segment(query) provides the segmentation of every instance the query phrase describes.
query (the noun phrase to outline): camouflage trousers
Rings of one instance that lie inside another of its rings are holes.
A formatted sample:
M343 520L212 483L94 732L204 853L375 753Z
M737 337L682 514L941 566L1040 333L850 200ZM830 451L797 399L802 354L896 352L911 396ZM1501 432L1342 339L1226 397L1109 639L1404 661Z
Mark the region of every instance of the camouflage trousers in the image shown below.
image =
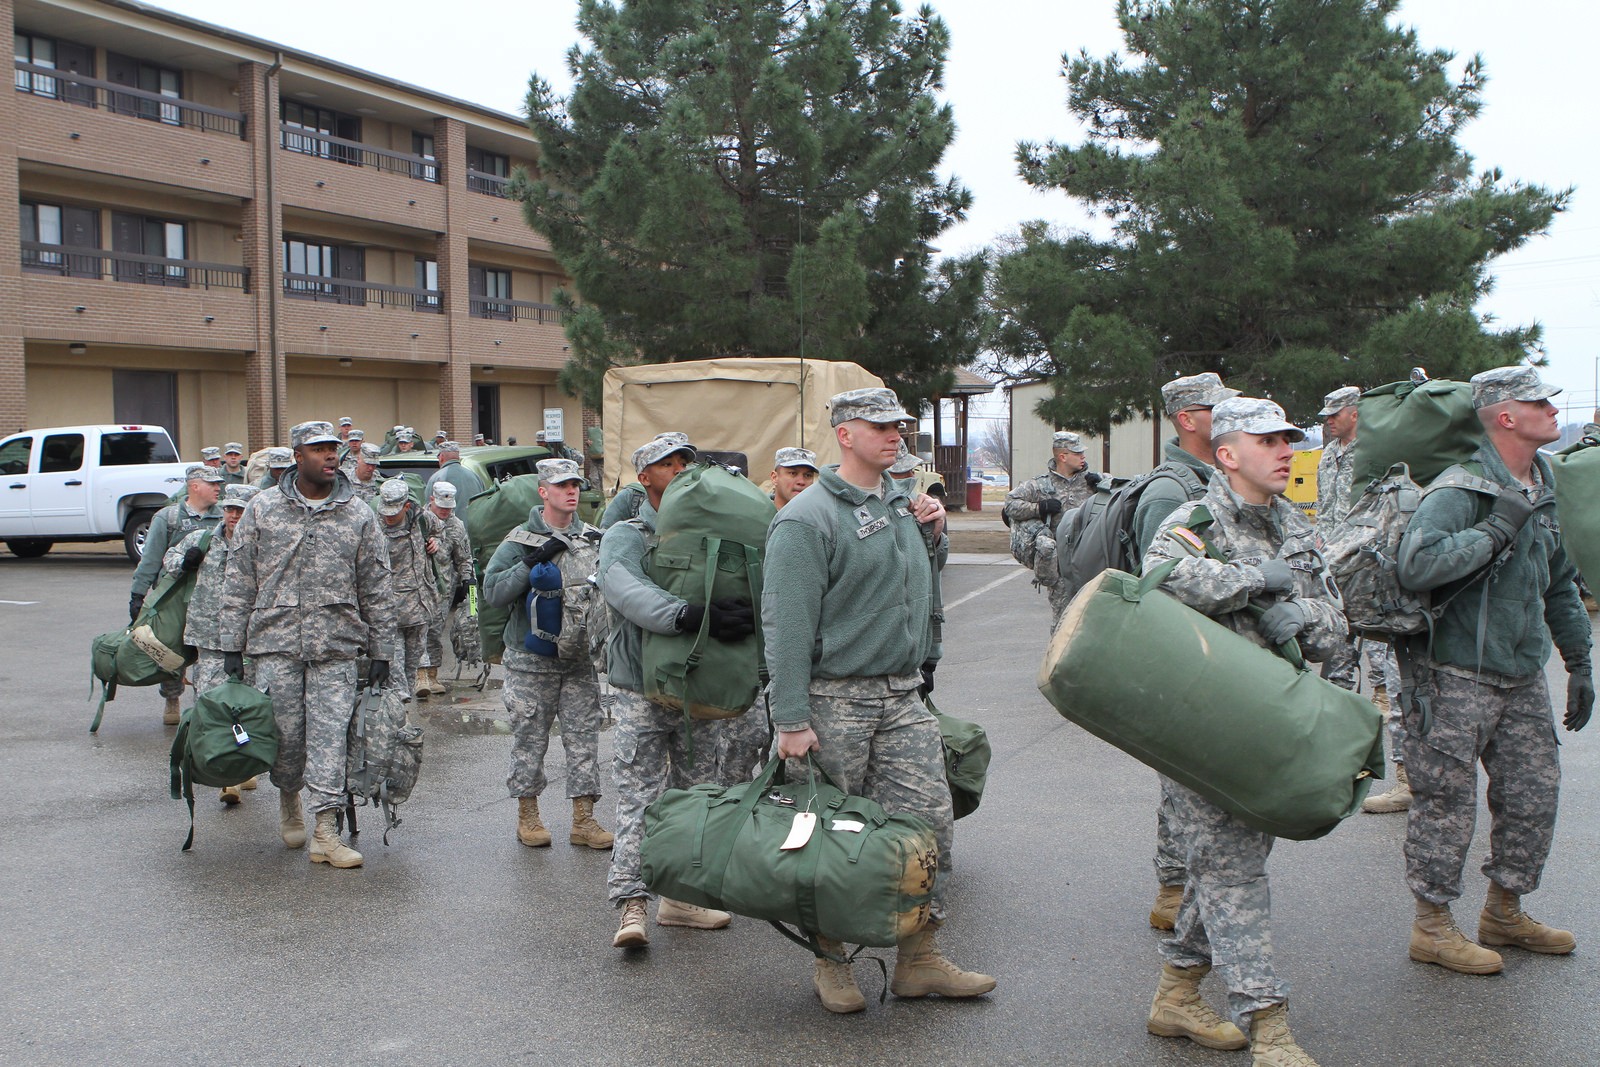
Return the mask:
M895 680L894 684L909 683L913 688L893 688L889 677L814 680L810 696L811 724L820 748L811 756L840 790L876 801L889 813L920 816L934 830L939 851L939 867L931 903L934 920L944 921L944 889L952 864L954 819L944 761L943 743L937 722L915 690L921 676ZM804 760L790 760L786 769L793 778L807 773Z
M722 785L731 786L752 780L763 763L771 740L766 698L763 694L743 715L716 723L717 728L715 781Z
M1348 690L1355 691L1359 688L1363 660L1369 688L1383 684L1390 699L1390 710L1385 724L1390 746L1390 758L1395 762L1403 762L1405 730L1398 696L1402 687L1397 660L1393 646L1384 641L1370 638L1361 638L1352 634L1340 650L1323 665L1322 674L1324 679Z
M391 664L392 672L397 683L407 694L415 672L423 668L427 627L425 622L413 625L399 625L398 630L398 639L395 643L395 649L399 662Z
M425 666L439 668L444 662L444 637L449 634L453 653L461 664L481 663L482 659L481 645L476 618L470 615L466 600L452 610L447 601L441 600L440 607L429 620L426 633Z
M1183 849L1176 837L1173 825L1174 815L1174 802L1167 789L1168 778L1158 775L1160 794L1157 816L1156 850L1154 862L1159 884L1163 886L1183 886L1188 877Z
M618 907L627 899L648 895L642 879L640 854L645 808L669 788L689 788L714 781L717 733L715 721L697 721L686 731L683 712L654 704L635 691L615 687L614 775L617 798L615 839L608 881L608 899Z
M1418 898L1442 905L1461 895L1463 869L1474 832L1477 803L1477 763L1481 762L1488 778L1487 801L1491 819L1490 850L1481 872L1510 893L1527 894L1537 889L1553 840L1560 781L1558 746L1548 691L1542 674L1512 688L1501 688L1434 670L1407 712L1407 770L1413 796L1404 847L1408 885ZM1425 724L1421 701L1430 709L1429 721Z
M568 670L527 671L506 667L503 696L506 707L511 714L513 741L507 786L512 797L540 797L548 783L544 765L553 725L559 718L565 759L568 797L598 797L601 793L598 769L598 746L601 715L596 677L588 661L581 661Z
M1171 798L1174 832L1183 850L1188 876L1173 936L1161 942L1163 961L1181 969L1211 964L1227 988L1229 1013L1236 1025L1248 1032L1250 1013L1287 1000L1288 985L1275 974L1270 926L1270 893L1266 865L1275 837L1250 828L1187 787L1163 777L1164 794Z
M310 813L341 808L345 791L347 732L356 696L357 668L355 660L336 660L308 663L283 653L254 656L255 686L271 696L279 740L278 754L271 775L272 785L290 792L307 789L306 808Z
M222 684L226 679L224 668L224 653L218 650L199 648L197 661L191 669L194 686L197 697ZM253 673L253 661L246 660L243 680L248 684L252 683Z
M184 675L180 673L176 679L165 679L158 684L158 691L163 698L182 697L185 689ZM196 690L202 692L205 690Z

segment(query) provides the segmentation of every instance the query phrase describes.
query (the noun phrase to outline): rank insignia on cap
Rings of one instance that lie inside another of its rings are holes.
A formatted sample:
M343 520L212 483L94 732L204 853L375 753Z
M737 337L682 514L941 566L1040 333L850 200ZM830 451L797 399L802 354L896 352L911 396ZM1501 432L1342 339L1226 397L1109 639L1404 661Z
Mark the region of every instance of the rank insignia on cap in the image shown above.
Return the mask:
M1168 535L1183 546L1187 550L1201 556L1206 555L1206 548L1202 539L1191 530L1185 527L1178 526L1168 530Z

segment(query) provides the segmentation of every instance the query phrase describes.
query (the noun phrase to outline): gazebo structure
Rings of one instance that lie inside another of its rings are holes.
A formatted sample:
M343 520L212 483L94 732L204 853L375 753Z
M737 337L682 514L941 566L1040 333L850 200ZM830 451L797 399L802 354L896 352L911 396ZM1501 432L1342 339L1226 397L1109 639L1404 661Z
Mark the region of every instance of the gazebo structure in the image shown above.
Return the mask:
M933 417L932 439L933 447L933 466L947 490L946 507L953 510L965 508L967 501L969 406L972 397L986 395L992 391L994 384L972 370L956 369L954 385L932 399ZM955 417L955 439L947 443L943 437L945 403L952 405Z

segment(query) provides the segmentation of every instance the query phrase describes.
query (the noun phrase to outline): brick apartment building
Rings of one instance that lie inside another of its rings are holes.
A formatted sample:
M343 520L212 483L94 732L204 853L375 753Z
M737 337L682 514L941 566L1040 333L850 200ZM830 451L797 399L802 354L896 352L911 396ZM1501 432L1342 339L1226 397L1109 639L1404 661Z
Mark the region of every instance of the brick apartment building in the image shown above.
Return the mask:
M565 342L552 294L565 279L545 240L528 228L504 189L514 168L533 166L537 147L519 118L127 0L0 0L0 16L15 32L15 91L0 98L0 181L18 224L0 226L0 434L35 425L154 422L173 430L183 457L242 435L251 450L282 441L296 421L347 415L377 437L397 422L467 440L473 432L530 443L547 407L563 407L570 441L583 421L578 403L554 386Z

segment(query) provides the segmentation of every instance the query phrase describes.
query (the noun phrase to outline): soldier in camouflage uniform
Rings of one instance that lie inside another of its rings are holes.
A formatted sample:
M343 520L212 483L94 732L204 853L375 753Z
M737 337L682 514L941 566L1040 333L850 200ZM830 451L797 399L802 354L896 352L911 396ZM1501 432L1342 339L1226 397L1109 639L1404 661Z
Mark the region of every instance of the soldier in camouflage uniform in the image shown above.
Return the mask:
M876 387L837 394L828 402L843 460L775 516L767 546L761 621L771 684L771 710L781 758L804 759L809 752L841 789L866 795L890 812L916 815L933 827L939 848L930 922L922 931L901 942L890 988L899 997L975 997L991 991L997 983L988 975L963 971L940 953L936 932L945 920L944 894L953 840L953 818L939 726L918 693L939 657L936 576L947 552L942 503L927 495L913 499L886 473L898 455L901 422L912 420L891 390ZM847 964L817 957L813 985L827 1010L843 1013L863 1010L865 1002ZM824 939L823 947L837 957L843 946Z
M224 654L218 646L219 614L229 548L238 522L251 498L261 491L255 487L233 482L225 487L220 505L224 520L214 529L196 529L165 553L162 566L165 572L174 577L190 572L196 574L187 613L183 641L197 650L197 660L194 667L194 685L197 693L202 694L225 682ZM253 777L242 784L223 788L219 797L224 804L233 805L241 802L241 790L254 790L258 785Z
M1410 958L1472 975L1500 972L1501 955L1484 946L1514 946L1537 953L1568 954L1576 947L1573 934L1534 920L1521 910L1520 897L1537 889L1553 841L1560 776L1557 739L1544 669L1553 645L1559 649L1568 673L1565 727L1574 732L1588 723L1594 701L1590 623L1575 585L1576 572L1563 546L1550 465L1538 449L1559 439L1558 409L1547 399L1561 391L1542 382L1534 368L1519 366L1486 371L1471 378L1473 401L1487 438L1471 459L1485 478L1501 487L1492 503L1479 493L1447 486L1425 496L1407 528L1399 553L1398 576L1404 587L1446 598L1430 642L1408 641L1402 650L1421 677L1417 692L1406 694L1406 763L1413 793L1405 844L1407 879L1418 908L1409 946ZM1482 870L1490 882L1475 945L1458 931L1448 906L1462 891L1462 871L1475 829L1478 762L1489 778L1490 851Z
M222 470L225 485L232 484L241 484L245 483L244 446L239 442L229 442L224 445Z
M1047 588L1053 622L1059 619L1067 603L1066 589L1057 582L1055 532L1061 515L1083 504L1093 493L1099 477L1088 472L1085 451L1080 435L1069 431L1057 431L1052 438L1052 461L1046 472L1011 489L1002 510L1002 520L1011 528L1013 546L1032 546L1035 572L1034 586Z
M1320 661L1340 647L1347 632L1341 600L1318 550L1311 524L1281 494L1288 484L1294 442L1304 438L1275 403L1236 396L1218 403L1210 414L1217 470L1202 501L1183 504L1164 521L1142 564L1145 573L1177 561L1162 587L1177 599L1268 649L1296 638L1307 660ZM1173 936L1162 943L1163 969L1147 1023L1150 1033L1193 1040L1207 1048L1243 1048L1248 1030L1255 1067L1315 1067L1312 1060L1294 1041L1287 1025L1287 987L1273 968L1266 862L1275 838L1252 828L1192 790L1169 779L1163 784L1173 803L1173 830L1185 856L1188 879ZM1221 1019L1199 996L1199 983L1215 962L1226 984L1232 1023ZM1266 609L1258 618L1248 610L1253 602Z
M563 590L585 590L598 565L601 531L576 517L579 494L585 483L576 463L562 458L538 461L539 495L544 503L533 508L526 523L505 538L486 565L484 595L491 605L512 608L504 631L505 704L512 717L513 746L507 788L518 801L517 839L529 847L549 847L553 837L542 822L537 800L547 785L544 763L552 728L559 718L566 761L567 793L572 802L571 844L607 850L615 840L594 818L594 806L600 795L598 752L601 712L595 665L587 653L571 660L529 649L525 643L535 627L526 603L531 590L530 567L553 562L560 570Z
M1226 387L1215 372L1177 378L1161 386L1163 409L1177 433L1164 444L1162 464L1155 469L1173 475L1154 479L1141 492L1133 514L1132 533L1142 557L1150 548L1162 523L1182 504L1202 498L1213 471L1214 455L1211 438L1212 409L1222 401L1239 395L1239 391ZM1157 823L1157 842L1154 863L1158 879L1158 893L1149 915L1149 923L1154 929L1173 930L1187 877L1183 853L1172 831L1173 805L1163 777Z
M475 579L471 543L464 524L457 515L457 490L451 482L441 482L434 485L429 500L428 510L440 525L440 550L433 557L446 593L441 595L428 624L426 635L425 664L429 689L433 695L443 695L449 688L439 681L438 670L443 661L444 637L453 630L458 634L469 628L473 632L476 647L476 625L463 608L467 600L469 588ZM452 645L461 646L459 637L452 636ZM480 654L463 662L475 662L482 658ZM464 628L463 620L472 625Z
M267 472L257 483L257 487L264 489L275 487L285 473L296 465L295 455L292 449L280 446L273 446L267 450Z
M612 947L633 948L647 946L646 915L648 896L639 865L645 808L669 787L685 788L711 781L715 773L716 723L698 720L686 724L682 711L653 703L643 696L642 648L644 631L669 634L697 630L709 612L711 635L718 640L738 641L754 631L753 608L742 614L726 612L714 605L692 604L664 591L649 578L644 559L655 540L655 512L668 483L698 455L685 434L667 431L635 450L631 459L646 496L637 515L606 529L601 544L597 582L611 613L607 649L607 674L616 698L616 730L613 744L618 826L608 882L608 898L622 913ZM732 919L728 913L661 898L656 923L702 929L724 928Z
M376 507L376 498L383 479L377 464L380 458L380 449L376 446L362 442L352 454L353 460L347 467L343 468L355 494L358 498Z
M415 675L415 696L426 698L431 692L423 664L428 623L439 603L439 592L432 559L441 549L440 532L441 524L428 510L416 508L410 497L408 484L402 477L386 479L381 485L376 505L387 544L398 631L396 673L402 683Z
M224 672L242 674L245 652L254 660L255 685L271 695L280 744L271 779L280 792L280 833L286 845L295 849L307 843L299 793L305 785L315 824L309 859L339 867L360 866L363 857L341 841L334 821L345 794L348 728L357 688L356 658L364 651L371 657L369 684L380 688L388 682L395 622L387 546L374 511L358 500L337 466L337 438L326 421L295 425L291 432L296 463L276 486L252 500L231 539L216 644L225 654Z
M340 446L338 457L341 468L345 470L347 475L359 456L361 447L365 442L365 436L364 431L357 429L351 429L345 439L345 443Z
M196 463L186 469L186 498L161 508L152 518L147 531L142 554L133 576L129 607L130 624L139 615L149 590L159 575L165 554L192 532L214 528L222 519L222 510L216 505L224 483L219 468ZM177 726L181 715L179 701L185 685L181 673L178 678L160 683L159 690L164 702L163 724Z

